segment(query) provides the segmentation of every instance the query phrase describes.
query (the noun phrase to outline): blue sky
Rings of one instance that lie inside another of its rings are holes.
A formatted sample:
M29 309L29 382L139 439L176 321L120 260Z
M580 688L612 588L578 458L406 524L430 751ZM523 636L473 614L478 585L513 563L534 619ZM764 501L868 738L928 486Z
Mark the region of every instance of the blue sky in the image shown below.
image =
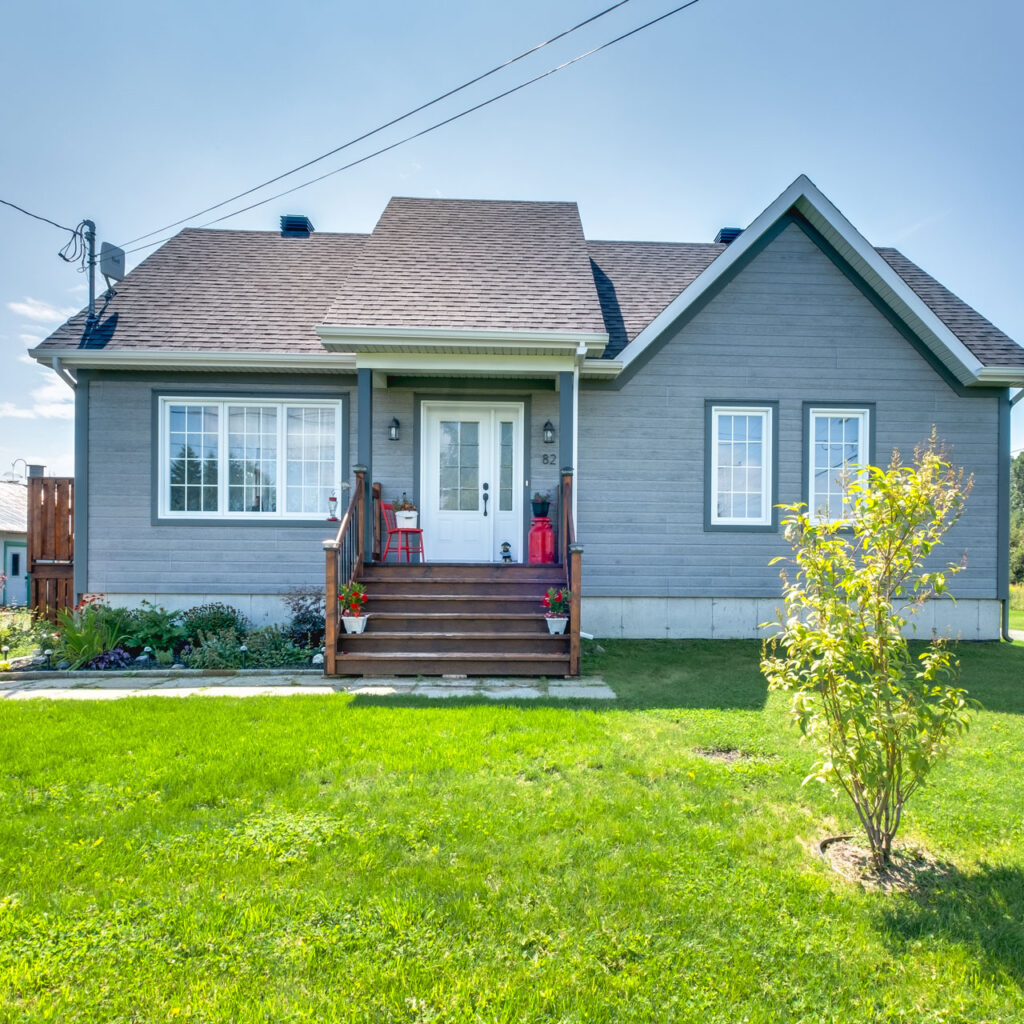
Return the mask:
M695 7L501 102L361 166L224 223L231 228L274 229L280 213L305 212L320 230L370 231L390 195L576 200L589 238L711 240L720 225L746 225L800 173L807 173L874 245L895 245L1012 336L1024 342L1024 293L1019 239L1024 236L1024 102L1018 49L1024 23L1020 5L982 0L969 5L933 0L822 3L818 0L702 0ZM612 0L522 0L513 6L467 2L399 4L208 2L75 4L39 0L5 10L6 48L0 67L0 196L67 225L95 219L100 239L120 243L241 191L373 127L593 14ZM55 257L63 233L0 206L0 474L17 458L40 462L59 474L72 472L71 392L52 374L29 364L24 352L84 300L84 277ZM632 0L614 13L380 137L318 165L309 177L466 107L676 6L675 0ZM1013 447L1024 448L1024 401L1015 410Z

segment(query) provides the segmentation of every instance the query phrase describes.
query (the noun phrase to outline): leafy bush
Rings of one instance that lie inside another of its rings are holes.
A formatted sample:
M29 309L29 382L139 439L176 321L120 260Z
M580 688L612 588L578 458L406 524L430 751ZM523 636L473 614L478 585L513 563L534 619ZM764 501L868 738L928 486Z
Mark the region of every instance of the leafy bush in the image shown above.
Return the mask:
M111 650L106 651L89 661L85 667L90 670L101 671L117 670L127 668L133 664L133 656L123 647L117 647Z
M249 632L244 641L248 649L247 663L248 667L257 667L274 668L308 663L316 651L305 646L294 644L289 630L277 626L271 625Z
M129 612L126 625L127 633L126 646L136 655L140 654L147 645L154 650L176 651L187 640L187 631L180 621L181 613L176 611L170 611L144 600L141 607Z
M195 647L200 640L200 634L215 634L232 631L237 635L244 635L247 631L249 624L245 616L235 608L220 602L213 602L191 608L181 613L181 623L185 632L185 638Z
M287 628L289 638L296 646L318 648L324 645L325 627L325 594L323 588L307 588L290 591L283 599L291 613L291 619Z
M848 486L853 506L853 522L818 520L801 505L786 506L785 536L794 549L795 574L782 573L785 607L775 635L764 643L761 666L771 688L793 691L792 714L804 734L817 744L821 758L807 778L832 783L849 797L867 834L875 868L885 870L907 799L924 783L932 767L967 726L973 703L957 685L959 662L938 637L915 659L903 635L910 610L946 590L946 577L960 571L962 564L926 571L923 564L960 515L972 482L945 462L933 436L930 446L915 451L915 466L902 466L895 452L888 471L868 466L866 480Z
M30 654L38 647L48 646L48 634L49 624L44 620L36 621L31 610L17 607L0 607L0 647L6 646L10 648L9 657L16 657Z
M127 610L110 608L99 599L87 597L73 609L60 611L57 615L57 637L54 648L54 661L67 661L72 669L80 668L100 655L121 645L125 641Z
M229 669L240 668L242 664L241 641L238 633L233 627L216 631L200 631L194 642L182 650L182 660L188 667L196 669Z

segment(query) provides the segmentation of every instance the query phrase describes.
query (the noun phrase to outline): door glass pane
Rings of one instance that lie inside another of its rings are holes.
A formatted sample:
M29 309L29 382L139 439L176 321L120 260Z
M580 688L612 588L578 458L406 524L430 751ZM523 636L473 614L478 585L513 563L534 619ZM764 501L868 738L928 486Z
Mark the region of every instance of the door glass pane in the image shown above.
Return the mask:
M439 508L445 511L479 511L479 424L475 421L441 421L440 426L439 480Z
M499 511L512 511L513 435L513 423L504 421L500 423L499 438L500 443L499 456Z

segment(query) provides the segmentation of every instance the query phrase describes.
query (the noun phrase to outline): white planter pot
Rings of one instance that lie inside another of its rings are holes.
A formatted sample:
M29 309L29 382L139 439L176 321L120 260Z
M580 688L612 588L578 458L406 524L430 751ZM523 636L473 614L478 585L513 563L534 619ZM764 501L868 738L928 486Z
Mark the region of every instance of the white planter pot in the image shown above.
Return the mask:
M395 511L396 526L399 528L416 528L418 521L418 511L413 511L409 512Z
M362 616L342 616L342 620L346 633L353 634L357 634L362 633L365 629L368 618L367 614Z
M565 632L568 620L568 617L548 617L546 620L549 632L552 634L562 634Z

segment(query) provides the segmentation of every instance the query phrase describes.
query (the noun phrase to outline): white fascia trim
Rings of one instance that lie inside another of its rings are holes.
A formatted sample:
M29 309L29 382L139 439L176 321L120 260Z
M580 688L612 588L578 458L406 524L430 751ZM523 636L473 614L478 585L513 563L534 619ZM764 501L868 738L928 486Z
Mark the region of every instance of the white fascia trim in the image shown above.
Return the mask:
M99 350L79 349L59 350L34 348L29 350L29 355L41 363L51 365L56 358L64 367L98 369L170 369L181 370L286 371L304 373L352 373L356 370L355 356L349 353L317 352L275 353L243 352L217 352L186 350L165 351Z
M449 373L475 373L549 376L558 372L572 370L575 364L572 349L559 355L523 353L508 354L481 352L470 350L453 353L441 353L428 350L413 353L388 351L359 352L354 355L356 368L403 373L416 372Z
M622 371L624 364L621 359L586 359L580 368L580 377L590 379L610 379L616 377Z
M607 332L557 331L502 329L487 330L440 327L381 327L321 325L316 330L324 345L332 350L343 349L350 351L356 350L419 349L441 346L447 349L477 350L497 347L530 351L541 349L574 351L581 345L585 346L588 355L600 356L609 341Z
M1024 367L1011 367L985 366L976 374L976 381L978 385L1024 388Z
M628 367L691 305L707 292L790 208L795 206L849 261L872 285L897 314L920 333L940 358L964 384L976 380L983 365L882 258L867 241L805 175L801 175L743 231L741 235L722 253L633 340L623 353L623 367Z

